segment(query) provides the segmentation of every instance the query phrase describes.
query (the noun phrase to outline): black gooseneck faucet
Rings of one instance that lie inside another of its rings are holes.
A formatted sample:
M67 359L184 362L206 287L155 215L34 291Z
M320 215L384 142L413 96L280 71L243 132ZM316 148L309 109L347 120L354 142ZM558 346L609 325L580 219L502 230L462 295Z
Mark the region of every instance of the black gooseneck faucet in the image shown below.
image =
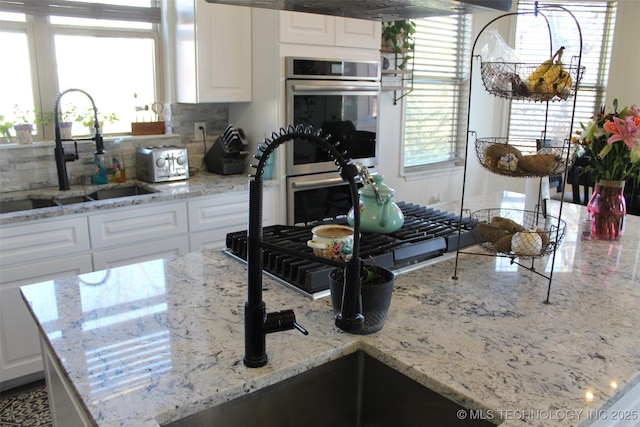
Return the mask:
M337 150L337 146L328 142L331 135L321 138L321 131L300 125L280 129L280 134L272 133L272 140L265 139L266 148L260 156L255 156L259 161L258 165L251 165L257 169L253 179L249 181L249 203L247 245L248 298L245 304L245 352L243 360L245 365L252 368L264 366L268 360L266 352L266 334L293 329L297 329L307 336L307 331L297 323L293 310L285 310L278 312L267 313L265 304L262 298L262 279L263 257L262 236L263 170L267 159L278 146L290 140L303 139L316 143L332 156L344 180L348 180L353 206L358 206L359 196L355 178L360 174L355 164L346 161L343 155ZM335 325L346 332L352 332L361 329L364 323L360 294L361 288L360 279L362 264L359 254L360 228L360 220L359 209L354 209L354 241L352 258L345 263L344 288L341 312L336 316Z
M65 191L70 189L69 185L66 164L79 159L77 144L77 140L73 139L75 148L75 153L69 154L65 154L60 132L59 119L59 112L60 100L66 93L74 91L80 92L88 97L92 105L94 112L94 126L96 130L94 137L79 140L93 140L96 144L96 154L105 154L103 139L100 131L97 108L93 99L88 93L80 89L72 88L64 91L58 94L54 102L54 113L55 140L54 155L56 164L59 186L59 190Z

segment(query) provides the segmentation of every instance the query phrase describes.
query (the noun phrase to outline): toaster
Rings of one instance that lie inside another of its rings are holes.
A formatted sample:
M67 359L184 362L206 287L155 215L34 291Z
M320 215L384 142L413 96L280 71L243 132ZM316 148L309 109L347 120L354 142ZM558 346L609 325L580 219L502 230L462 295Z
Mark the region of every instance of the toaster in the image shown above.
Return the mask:
M166 146L161 146L139 147L136 153L136 177L141 180L152 183L174 181L187 179L189 176L188 155L186 147L168 145Z

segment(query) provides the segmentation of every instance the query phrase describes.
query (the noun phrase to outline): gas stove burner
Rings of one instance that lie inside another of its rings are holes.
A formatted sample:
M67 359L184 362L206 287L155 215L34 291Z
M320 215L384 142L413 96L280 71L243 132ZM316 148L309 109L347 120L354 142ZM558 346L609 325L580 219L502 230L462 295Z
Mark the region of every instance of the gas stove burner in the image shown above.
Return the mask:
M435 259L451 252L455 253L457 247L459 215L399 201L398 205L405 216L404 226L397 231L389 234L367 233L363 232L360 244L360 255L364 262L397 271L413 265ZM321 223L317 223L301 226L276 225L263 227L263 241L268 247L263 250L263 269L273 277L307 295L328 294L329 284L328 274L334 267L315 260L312 249L307 247L306 242L311 238L311 229ZM227 234L226 239L227 253L246 262L247 232L243 230ZM467 247L475 244L468 218L463 218L460 235L460 248ZM346 224L346 219L344 217L321 222L326 223ZM295 254L304 253L304 257Z

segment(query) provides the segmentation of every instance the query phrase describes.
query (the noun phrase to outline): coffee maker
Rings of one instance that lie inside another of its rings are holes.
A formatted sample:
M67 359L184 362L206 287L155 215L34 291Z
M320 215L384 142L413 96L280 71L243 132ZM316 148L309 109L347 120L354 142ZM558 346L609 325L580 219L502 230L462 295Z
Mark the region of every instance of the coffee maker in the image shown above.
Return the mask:
M248 145L245 135L242 129L233 127L230 123L225 130L216 140L204 157L204 162L206 167L209 172L223 175L238 174L243 173L245 168L245 160L248 153L247 149Z

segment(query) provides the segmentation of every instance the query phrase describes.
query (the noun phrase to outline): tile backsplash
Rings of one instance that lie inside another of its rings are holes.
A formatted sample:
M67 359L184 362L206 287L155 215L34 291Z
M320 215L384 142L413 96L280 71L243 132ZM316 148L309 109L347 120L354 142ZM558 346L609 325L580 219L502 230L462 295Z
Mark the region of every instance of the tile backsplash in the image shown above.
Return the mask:
M228 124L228 109L226 104L172 104L165 111L165 121L168 133L164 135L108 137L104 138L105 148L108 158L116 158L123 164L128 177L135 177L135 154L138 147L157 145L171 145L186 146L188 150L190 167L200 168L206 151ZM54 141L45 141L27 145L13 144L0 144L0 189L2 193L54 187L58 187L57 172L54 157ZM73 185L86 183L93 174L93 158L95 149L93 141L78 141L79 160L67 163L69 183ZM195 141L193 125L197 121L206 122L208 132L205 143ZM65 153L72 153L74 149L72 142L64 142Z

